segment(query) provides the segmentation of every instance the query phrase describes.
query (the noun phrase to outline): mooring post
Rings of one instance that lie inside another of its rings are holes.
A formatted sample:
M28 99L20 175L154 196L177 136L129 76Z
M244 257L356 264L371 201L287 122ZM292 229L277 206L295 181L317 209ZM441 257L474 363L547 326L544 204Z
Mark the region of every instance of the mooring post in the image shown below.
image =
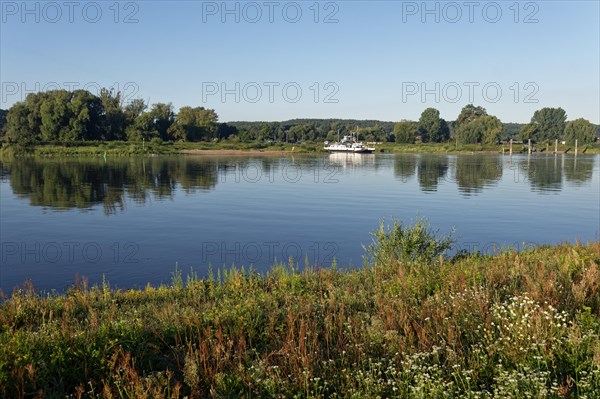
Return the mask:
M509 150L509 155L512 156L513 150L513 140L511 137L510 141Z
M558 152L558 139L555 139L555 149L554 153L557 154Z
M531 143L531 139L528 139L528 155L531 155L532 150Z
M578 153L578 139L576 139L575 142L575 155L579 154Z

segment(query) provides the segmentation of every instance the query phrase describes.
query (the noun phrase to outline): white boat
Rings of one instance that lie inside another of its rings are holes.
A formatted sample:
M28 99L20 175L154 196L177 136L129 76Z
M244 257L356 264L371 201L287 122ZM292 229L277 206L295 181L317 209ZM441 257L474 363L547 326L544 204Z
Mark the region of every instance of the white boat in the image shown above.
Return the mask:
M325 142L326 146L325 145L324 150L332 152L355 153L371 153L375 151L375 148L368 147L361 142L356 141L353 136L344 136L340 142L331 143Z

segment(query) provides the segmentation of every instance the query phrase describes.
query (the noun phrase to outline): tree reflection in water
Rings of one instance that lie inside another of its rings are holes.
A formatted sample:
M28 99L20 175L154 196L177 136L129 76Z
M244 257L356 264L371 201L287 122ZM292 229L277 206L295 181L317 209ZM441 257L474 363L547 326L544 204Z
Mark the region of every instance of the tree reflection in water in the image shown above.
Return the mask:
M445 179L449 166L449 160L447 156L420 156L419 159L417 173L419 184L423 192L429 193L437 191L439 181Z
M143 158L113 159L106 161L99 159L57 159L19 158L3 164L2 170L10 176L10 186L15 194L28 197L32 205L62 209L77 208L86 209L99 204L103 205L105 213L109 214L124 209L125 199L129 198L137 202L144 203L150 195L156 198L170 198L178 186L187 192L213 189L217 183L217 172L213 161L200 158L157 158Z
M455 179L460 192L467 196L481 192L486 187L492 186L501 180L503 172L503 163L501 158L494 156L477 155L475 156L463 156L456 158L455 171Z
M106 160L93 158L76 159L70 158L17 158L0 162L0 180L9 182L14 193L28 198L31 205L62 209L78 208L88 209L96 205L102 205L106 214L111 214L124 209L127 200L145 204L149 197L160 199L172 197L178 189L188 193L212 190L220 183L242 180L246 182L268 181L272 182L293 163L295 168L301 167L325 169L317 171L304 171L306 176L317 176L323 178L334 172L338 165L329 158L324 162L317 158L308 158L299 161L294 159L262 157L258 158L242 157L155 157L151 158L119 158ZM576 186L590 182L594 173L595 157L547 156L516 157L510 160L505 157L486 155L402 155L378 159L373 155L352 162L353 168L376 169L386 166L393 168L394 177L404 182L416 175L420 190L425 193L436 193L441 181L457 185L460 193L465 196L473 196L498 183L503 177L504 170L511 175L503 178L519 181L524 177L533 190L539 192L554 192L562 190L565 181ZM449 169L455 171L450 177Z

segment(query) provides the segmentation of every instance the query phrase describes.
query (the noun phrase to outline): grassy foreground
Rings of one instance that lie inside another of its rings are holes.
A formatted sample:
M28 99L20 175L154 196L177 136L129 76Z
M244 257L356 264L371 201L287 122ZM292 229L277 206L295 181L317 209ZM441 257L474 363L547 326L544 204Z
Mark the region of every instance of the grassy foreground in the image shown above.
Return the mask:
M336 397L359 398L392 397L429 398L454 397L477 398L598 398L600 394L600 243L537 248L526 252L510 250L490 256L462 255L449 260L436 255L446 244L420 245L413 251L398 247L398 231L381 229L371 250L371 264L359 270L298 270L296 265L278 265L265 275L234 268L205 279L174 274L172 285L114 292L106 285L89 288L82 282L62 296L47 296L27 287L16 291L0 305L0 396L7 398L41 397L143 398L214 397Z

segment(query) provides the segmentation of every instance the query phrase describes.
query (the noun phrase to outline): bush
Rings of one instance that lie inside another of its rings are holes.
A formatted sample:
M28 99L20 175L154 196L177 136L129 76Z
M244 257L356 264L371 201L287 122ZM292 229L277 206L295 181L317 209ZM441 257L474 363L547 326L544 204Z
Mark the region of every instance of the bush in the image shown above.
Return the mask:
M450 249L455 241L452 237L452 232L446 236L438 237L438 231L433 231L429 224L428 220L418 218L414 225L405 227L402 222L394 219L392 226L386 228L385 221L380 221L380 228L376 231L372 233L373 241L371 245L365 249L367 253L371 258L375 266L382 265L396 265L399 263L425 263L429 264L435 259L444 254L444 252Z

